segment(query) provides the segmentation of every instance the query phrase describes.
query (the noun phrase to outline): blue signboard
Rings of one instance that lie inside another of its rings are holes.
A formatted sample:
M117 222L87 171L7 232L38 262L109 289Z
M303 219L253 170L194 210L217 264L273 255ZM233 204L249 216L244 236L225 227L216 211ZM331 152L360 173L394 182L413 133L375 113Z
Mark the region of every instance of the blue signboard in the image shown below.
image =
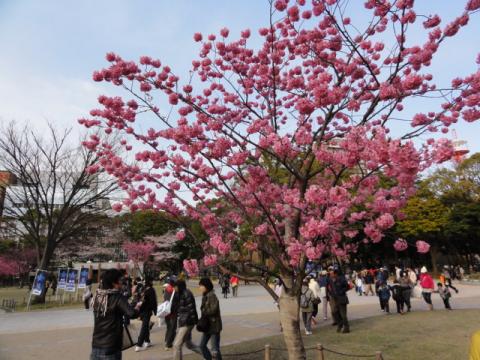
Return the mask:
M76 282L78 274L78 270L76 269L69 269L67 277L66 289L64 289L68 292L75 292L76 290Z
M87 268L81 268L80 273L79 279L78 286L79 289L83 289L86 288L87 278L88 280L89 269Z
M48 274L48 272L43 270L38 270L36 275L34 281L32 288L32 294L35 295L41 295L45 287Z
M67 279L68 269L64 268L63 269L59 269L58 284L58 289L65 289L66 287Z

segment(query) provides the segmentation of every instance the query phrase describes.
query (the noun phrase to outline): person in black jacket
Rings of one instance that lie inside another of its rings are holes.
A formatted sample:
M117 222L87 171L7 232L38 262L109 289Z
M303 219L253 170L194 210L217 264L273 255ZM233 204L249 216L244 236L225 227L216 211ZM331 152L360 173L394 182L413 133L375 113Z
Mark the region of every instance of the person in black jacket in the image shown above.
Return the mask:
M184 280L177 280L175 287L176 294L175 295L172 304L172 312L177 313L177 331L173 345L174 350L173 357L176 360L182 360L182 350L184 343L187 348L195 352L200 353L200 350L198 346L192 342L192 337L191 335L193 328L198 322L198 316L196 308L195 298L190 290L186 288L186 284Z
M142 324L137 343L135 350L136 352L144 350L151 346L150 339L150 319L152 314L156 315L157 311L157 297L151 278L145 278L145 286L142 292L141 296L140 319L142 320Z
M220 349L220 334L222 330L222 323L219 302L214 290L213 284L209 278L205 277L199 281L199 288L202 293L201 315L204 325L203 329L200 328L201 319L196 329L203 332L202 338L199 346L205 360L212 360L212 353L214 354L216 360L222 360ZM208 349L207 344L211 339L212 352Z
M349 302L347 294L349 287L348 283L345 277L338 268L334 270L332 276L327 288L328 295L333 301L335 305L332 309L332 313L335 322L337 326L337 332L350 333L349 326L347 315L347 306Z
M137 310L129 306L127 299L121 294L122 284L122 273L116 269L109 269L103 273L101 284L101 288L97 290L93 300L94 328L92 338L92 350L90 360L121 360L122 356L122 341L123 335L124 317L133 318L137 316L138 312Z

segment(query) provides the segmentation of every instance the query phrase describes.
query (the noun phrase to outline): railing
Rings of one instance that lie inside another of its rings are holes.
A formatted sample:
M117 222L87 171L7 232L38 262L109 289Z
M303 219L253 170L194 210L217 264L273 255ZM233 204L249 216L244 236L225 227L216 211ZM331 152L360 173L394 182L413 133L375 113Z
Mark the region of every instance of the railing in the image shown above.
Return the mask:
M17 303L15 299L2 299L2 303L1 308L9 312L15 312Z
M333 350L325 347L321 344L317 344L316 346L310 347L305 348L306 351L315 351L315 358L318 360L327 360L326 353L336 354L343 357L354 358L368 358L378 360L384 360L383 356L381 351L378 351L374 354L353 354L345 353ZM222 357L226 358L244 356L256 354L264 352L264 360L274 360L272 353L276 351L281 352L285 352L288 350L285 348L278 348L272 347L268 344L263 348L242 353L232 353L222 354Z

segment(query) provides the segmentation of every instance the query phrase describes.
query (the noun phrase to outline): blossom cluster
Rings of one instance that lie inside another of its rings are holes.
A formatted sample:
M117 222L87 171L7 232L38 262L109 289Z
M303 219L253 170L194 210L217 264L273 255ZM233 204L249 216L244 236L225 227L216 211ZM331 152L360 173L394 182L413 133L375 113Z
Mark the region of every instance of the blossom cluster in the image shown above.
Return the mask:
M360 244L380 242L401 216L401 208L413 193L418 174L432 165L449 160L453 153L452 142L433 136L461 120L469 122L480 119L480 71L462 78L454 77L446 89L438 86L428 68L443 44L469 24L471 14L479 8L478 0L470 0L460 14L446 25L438 15L421 16L415 12L414 0L385 1L367 0L364 4L372 19L362 32L351 18L340 14L339 0L276 0L274 4L277 19L272 26L259 29L260 47L251 48L248 41L254 33L247 28L233 41L229 29L221 29L219 35L195 33L192 38L200 45L199 57L192 61L191 75L184 82L169 66L143 55L138 62L128 61L113 53L107 54L108 66L94 73L93 80L109 82L134 95L130 98L99 96L100 108L91 111L91 117L79 120L84 126L102 130L119 141L116 147L94 133L84 145L97 153L99 160L89 171L104 171L117 179L128 198L113 207L118 211L125 207L132 211L150 209L167 212L173 217L188 216L199 221L210 238L204 246L206 266L228 260L234 249L263 252L287 271L297 271L308 260L316 261L327 255L342 257L356 251ZM432 101L432 111L414 114L407 127L391 126L403 113L412 100L419 98L425 101L440 94L444 100L439 107ZM427 40L419 44L409 44L408 30L421 20ZM189 273L198 271L198 262L188 261L183 264ZM247 240L240 234L239 228L250 228L251 234ZM405 242L400 239L394 244L397 251L405 250ZM432 133L431 138L414 143L413 138ZM418 252L428 251L428 244L418 241ZM119 149L133 155L134 162L119 154ZM392 35L387 47L383 40Z

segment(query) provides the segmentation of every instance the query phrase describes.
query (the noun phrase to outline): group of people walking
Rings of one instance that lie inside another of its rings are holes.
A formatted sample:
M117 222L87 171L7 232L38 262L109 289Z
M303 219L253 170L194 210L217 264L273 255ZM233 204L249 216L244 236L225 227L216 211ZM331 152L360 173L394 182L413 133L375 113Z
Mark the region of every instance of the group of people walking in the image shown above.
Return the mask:
M92 339L92 345L91 360L118 360L122 358L122 351L125 347L124 334L128 329L129 319L139 318L141 322L141 327L136 346L134 351L142 351L147 349L151 346L150 337L150 330L153 324L150 317L157 314L157 296L151 280L147 278L143 281L137 279L133 282L119 270L111 269L103 273L101 284L92 299L92 304L94 315L94 329ZM164 318L166 327L165 340L165 350L173 350L173 359L178 360L182 359L182 349L184 345L193 351L202 355L205 360L213 359L212 352L216 359L221 360L220 345L220 334L222 330L222 323L219 302L214 290L213 282L206 277L199 280L199 289L202 295L201 313L198 317L194 294L188 289L185 280L170 280L166 283L164 293L164 301L169 302L169 312ZM192 342L192 333L195 327L202 335L199 345ZM207 346L210 341L211 349Z
M227 274L220 274L218 278L219 278L219 284L222 290L222 294L225 299L228 298L228 294L230 293L230 288L231 286L233 298L238 296L239 280L238 276Z
M389 282L390 274L386 268L374 269L365 269L359 272L352 272L352 280L355 284L356 291L359 296L366 296L370 293L378 296L381 310L389 314L390 312L389 301L392 297L396 304L396 311L400 314L411 311L411 300L414 289L420 292L424 301L431 311L433 310L432 293L438 293L444 303L446 309L451 310L450 300L451 296L450 288L458 293L458 289L453 286L452 281L452 270L449 266L445 265L435 290L435 282L425 266L419 269L402 269L396 266L393 282ZM374 285L372 287L372 280Z
M320 304L322 308L323 321L328 320L328 304L330 305L331 313L333 320L333 325L337 326L337 332L349 333L350 329L347 314L347 306L349 303L347 293L351 288L345 276L338 267L331 267L327 270L322 271L316 276L307 276L303 285L300 298L300 310L305 329L305 335L312 335L312 326L317 323L316 317L318 315ZM276 294L281 296L281 286L275 289Z
M419 269L404 269L396 268L395 273L391 275L387 268L371 269L365 269L358 272L354 271L347 275L342 274L341 270L336 267L331 267L318 273L318 275L308 275L303 284L300 300L300 310L306 335L312 335L312 328L317 322L316 318L320 307L323 320L328 320L328 305L330 305L331 315L338 332L346 333L350 332L347 311L349 301L347 293L353 288L359 296L378 296L381 310L390 315L390 298L395 301L397 313L404 314L412 310L411 300L414 289L419 290L424 301L431 311L433 310L432 293L438 293L442 300L446 309L451 311L450 299L452 295L450 289L459 292L452 284L451 268L445 265L439 281L435 286L435 282L425 266ZM282 284L277 284L275 291L279 297L282 292Z

